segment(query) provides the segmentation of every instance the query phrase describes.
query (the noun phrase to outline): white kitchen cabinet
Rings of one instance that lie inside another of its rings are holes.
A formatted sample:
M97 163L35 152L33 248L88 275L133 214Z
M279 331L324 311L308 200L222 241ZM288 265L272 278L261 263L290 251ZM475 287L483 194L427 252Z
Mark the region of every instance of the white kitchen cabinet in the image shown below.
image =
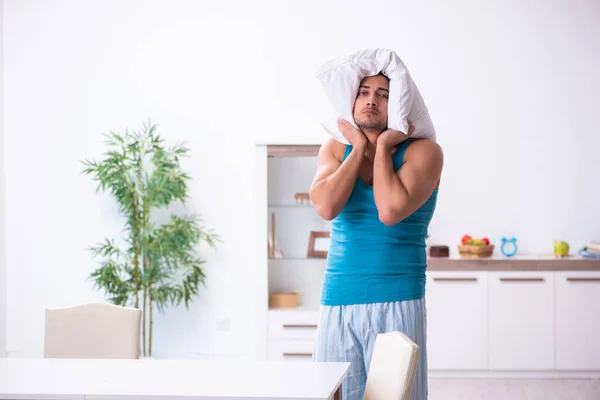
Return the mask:
M274 309L269 311L268 344L268 359L274 361L311 361L314 347L319 317L319 311L296 309Z
M489 272L489 362L489 367L493 370L550 370L554 368L554 272L520 272Z
M487 369L488 336L487 325L487 272L475 271L471 272L459 271L435 271L427 273L426 303L427 307L427 345L429 370Z
M314 340L316 337L317 328L319 317L319 312L310 310L298 310L274 309L269 311L269 339L309 339Z
M268 361L281 361L304 362L311 362L314 348L314 340L270 340L268 346Z
M600 271L577 271L569 272L561 271L556 273L556 368L562 370L600 370Z

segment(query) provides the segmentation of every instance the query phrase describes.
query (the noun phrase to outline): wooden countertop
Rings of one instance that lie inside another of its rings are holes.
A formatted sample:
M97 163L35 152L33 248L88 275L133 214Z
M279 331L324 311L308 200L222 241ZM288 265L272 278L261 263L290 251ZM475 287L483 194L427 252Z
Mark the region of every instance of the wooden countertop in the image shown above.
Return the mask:
M584 258L580 256L571 256L563 258L556 258L551 255L533 255L531 256L515 256L511 257L495 256L484 258L439 257L428 257L427 262L429 271L600 271L600 259Z

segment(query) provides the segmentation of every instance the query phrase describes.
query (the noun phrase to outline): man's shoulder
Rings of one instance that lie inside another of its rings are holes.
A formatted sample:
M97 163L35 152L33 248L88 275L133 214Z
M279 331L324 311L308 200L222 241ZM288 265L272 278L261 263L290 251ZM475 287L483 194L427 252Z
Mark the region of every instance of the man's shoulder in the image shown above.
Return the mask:
M346 148L346 145L340 142L333 138L329 138L321 145L319 153L325 155L329 156L333 156L342 162Z
M418 159L423 161L428 160L432 161L436 160L440 161L443 160L443 152L441 146L436 142L430 139L413 139L409 144L406 150L405 157L407 159Z

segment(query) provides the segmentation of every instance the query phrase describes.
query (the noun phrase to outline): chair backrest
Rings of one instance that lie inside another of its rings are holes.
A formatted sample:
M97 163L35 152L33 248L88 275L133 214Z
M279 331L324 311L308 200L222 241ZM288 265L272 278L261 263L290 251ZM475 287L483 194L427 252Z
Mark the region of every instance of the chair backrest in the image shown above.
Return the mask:
M364 400L408 400L411 394L420 353L420 347L404 334L398 331L377 334L369 369L364 396Z
M49 309L46 309L45 320L44 358L82 358L115 359L138 359L140 354L140 342L141 310L136 308L128 308L105 303L89 303Z

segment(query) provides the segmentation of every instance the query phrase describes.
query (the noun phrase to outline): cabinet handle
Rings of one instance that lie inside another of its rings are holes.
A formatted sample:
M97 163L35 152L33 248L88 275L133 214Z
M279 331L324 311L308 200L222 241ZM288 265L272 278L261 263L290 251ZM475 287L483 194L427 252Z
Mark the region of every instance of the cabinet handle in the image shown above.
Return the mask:
M434 276L433 281L477 281L477 278L473 277L451 277L445 278L439 277L435 278Z
M511 282L537 282L544 281L544 278L540 277L538 278L500 278L500 281Z
M315 324L283 324L283 328L317 328L317 325Z
M283 356L297 356L312 357L313 354L311 353L291 353L285 352L284 351Z
M577 281L581 282L586 281L600 281L600 277L567 277L567 281Z

